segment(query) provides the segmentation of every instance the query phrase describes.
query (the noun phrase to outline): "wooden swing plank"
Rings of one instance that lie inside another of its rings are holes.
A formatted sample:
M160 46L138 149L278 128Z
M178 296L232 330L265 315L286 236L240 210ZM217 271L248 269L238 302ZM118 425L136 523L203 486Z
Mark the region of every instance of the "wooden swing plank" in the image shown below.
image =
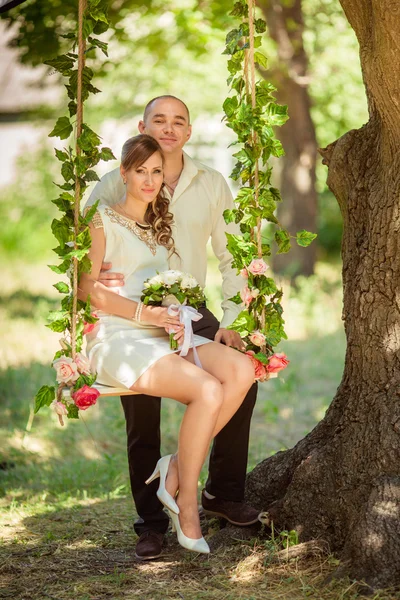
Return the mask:
M138 393L122 387L113 387L107 386L100 384L96 383L91 386L99 391L101 397L125 396L128 395L137 395ZM64 388L63 393L63 398L71 398L70 389Z

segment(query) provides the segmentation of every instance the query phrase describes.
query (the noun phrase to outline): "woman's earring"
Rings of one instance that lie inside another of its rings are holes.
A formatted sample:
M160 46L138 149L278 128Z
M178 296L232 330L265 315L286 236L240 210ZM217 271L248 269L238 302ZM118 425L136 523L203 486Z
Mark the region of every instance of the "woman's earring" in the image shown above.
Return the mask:
M126 179L123 179L123 184L126 185Z

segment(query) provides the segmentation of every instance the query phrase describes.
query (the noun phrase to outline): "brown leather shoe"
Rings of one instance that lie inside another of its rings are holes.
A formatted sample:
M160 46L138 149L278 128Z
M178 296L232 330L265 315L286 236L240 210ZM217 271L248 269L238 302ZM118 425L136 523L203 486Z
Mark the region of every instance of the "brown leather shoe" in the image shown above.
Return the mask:
M203 489L202 496L202 505L204 513L209 516L213 516L223 518L235 525L240 526L248 526L258 522L259 512L249 505L243 502L238 502L219 499L218 498L210 499L206 497Z
M162 547L164 535L155 531L149 530L140 535L139 539L137 543L135 551L135 555L137 559L142 561L153 560L160 557L162 553Z

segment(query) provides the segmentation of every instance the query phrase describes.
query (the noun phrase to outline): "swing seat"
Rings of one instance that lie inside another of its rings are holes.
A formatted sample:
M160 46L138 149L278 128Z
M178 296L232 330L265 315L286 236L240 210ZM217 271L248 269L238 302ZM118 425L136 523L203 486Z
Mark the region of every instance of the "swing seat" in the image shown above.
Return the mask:
M91 387L92 387L99 391L101 397L125 396L130 395L137 395L139 392L134 392L130 390L123 387L112 387L103 385L98 383L94 383ZM71 399L71 388L64 388L62 394L63 398Z
M126 396L131 395L138 395L138 392L134 392L128 389L121 387L112 387L103 385L98 383L93 383L92 387L98 390L100 394L100 397ZM64 388L62 394L63 398L71 399L71 392L70 388ZM278 377L278 373L271 373L269 379Z

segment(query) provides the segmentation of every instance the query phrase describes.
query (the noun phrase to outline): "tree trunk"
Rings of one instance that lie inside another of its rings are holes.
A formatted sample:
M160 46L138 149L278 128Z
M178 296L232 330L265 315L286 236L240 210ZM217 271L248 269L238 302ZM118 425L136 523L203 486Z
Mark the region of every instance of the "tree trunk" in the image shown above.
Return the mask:
M359 39L362 66L371 117L363 128L351 131L321 152L328 167L328 184L338 200L344 220L344 233L342 245L344 297L344 315L347 344L344 374L336 395L325 417L308 436L287 452L281 452L259 464L248 477L247 496L258 508L268 510L277 526L298 530L301 541L319 538L325 539L343 560L338 572L365 581L374 589L400 584L400 317L399 308L400 254L399 241L400 219L400 91L397 74L400 55L400 10L397 0L341 0L342 6Z
M305 228L314 232L317 228L317 208L316 175L317 145L315 129L310 113L311 103L308 91L308 60L303 43L304 26L302 12L302 0L260 0L259 5L262 9L267 22L269 35L277 43L278 67L272 72L272 77L278 89L277 96L280 103L288 105L289 120L277 133L286 153L285 157L281 159L280 188L284 201L278 210L278 217L283 226L292 234ZM289 254L276 255L274 259L274 272L283 272L293 277L299 274L310 275L314 272L317 244L311 244L306 250L294 244ZM269 71L266 76L271 79Z

